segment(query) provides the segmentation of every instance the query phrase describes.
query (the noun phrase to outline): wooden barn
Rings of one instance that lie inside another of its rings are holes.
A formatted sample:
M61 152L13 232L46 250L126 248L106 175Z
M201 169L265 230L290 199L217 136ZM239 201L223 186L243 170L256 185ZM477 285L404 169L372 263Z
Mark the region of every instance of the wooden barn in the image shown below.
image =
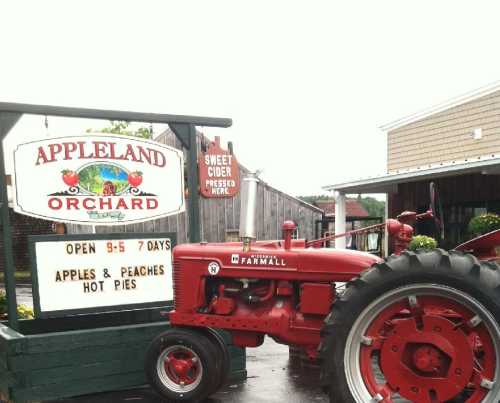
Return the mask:
M261 181L258 188L257 239L281 239L281 225L286 220L293 220L298 226L296 237L310 239L314 238L316 222L322 220L323 210L280 191ZM200 198L201 240L209 242L221 242L238 240L240 205L240 198L238 193L235 197L223 198ZM139 224L108 227L96 227L96 233L123 232L177 232L178 243L188 243L188 216L185 212L180 214ZM172 131L166 130L154 140L179 149L183 147ZM83 233L92 231L91 226L69 225L69 233ZM197 135L199 152L205 150L210 140L201 133ZM240 178L250 171L239 164Z

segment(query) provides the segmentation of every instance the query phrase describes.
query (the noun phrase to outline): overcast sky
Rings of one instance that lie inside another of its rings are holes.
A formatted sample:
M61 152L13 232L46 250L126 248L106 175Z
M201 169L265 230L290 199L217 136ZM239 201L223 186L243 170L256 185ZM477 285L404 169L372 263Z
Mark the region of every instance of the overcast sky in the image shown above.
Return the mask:
M234 142L236 157L249 168L263 170L262 177L272 185L294 195L322 193L322 186L385 172L386 162L385 135L378 129L380 125L500 79L500 54L498 50L500 3L492 1L313 1L215 1L27 1L0 1L0 100L4 101L228 117L235 121L231 129L207 129L208 136L219 135ZM17 139L44 137L43 119L37 118L29 125L19 126L14 133Z

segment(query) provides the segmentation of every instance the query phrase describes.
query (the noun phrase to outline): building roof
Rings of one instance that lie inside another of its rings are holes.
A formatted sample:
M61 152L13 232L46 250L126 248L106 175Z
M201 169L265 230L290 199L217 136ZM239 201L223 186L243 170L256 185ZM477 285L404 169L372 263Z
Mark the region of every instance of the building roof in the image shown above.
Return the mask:
M346 217L369 217L369 214L363 206L355 199L346 199ZM332 200L319 200L314 203L323 210L326 216L335 216L335 202Z
M396 184L403 183L434 179L441 177L451 176L474 173L491 174L500 174L500 154L491 154L493 155L482 156L459 161L454 161L446 163L442 163L399 171L389 174L373 177L355 180L323 187L323 189L330 191L340 191L344 193L383 193L394 192Z
M457 106L474 100L487 95L500 91L500 81L498 81L493 83L451 99L431 107L380 126L380 129L384 131L392 131L409 124L423 119L430 116Z

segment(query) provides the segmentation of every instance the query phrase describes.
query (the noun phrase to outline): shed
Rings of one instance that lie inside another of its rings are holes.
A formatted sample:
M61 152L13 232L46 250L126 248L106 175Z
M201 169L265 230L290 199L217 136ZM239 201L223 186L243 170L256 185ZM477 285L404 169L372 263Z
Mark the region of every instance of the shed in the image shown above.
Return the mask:
M323 213L322 209L283 192L262 181L258 184L257 239L281 239L281 225L286 220L292 220L299 225L295 237L311 239L315 236L315 228L316 222L321 220ZM240 197L238 193L235 197L223 198L200 198L201 239L208 242L221 242L239 240ZM100 233L113 232L178 232L178 243L188 242L188 216L185 212L173 216L139 224L109 227L96 227L96 232ZM168 129L154 140L182 150L181 144L172 131ZM210 140L200 132L197 132L197 145L199 153L204 149ZM70 225L70 232L89 232L92 227L76 225ZM248 173L249 169L239 164L241 178ZM236 158L239 152L235 152Z

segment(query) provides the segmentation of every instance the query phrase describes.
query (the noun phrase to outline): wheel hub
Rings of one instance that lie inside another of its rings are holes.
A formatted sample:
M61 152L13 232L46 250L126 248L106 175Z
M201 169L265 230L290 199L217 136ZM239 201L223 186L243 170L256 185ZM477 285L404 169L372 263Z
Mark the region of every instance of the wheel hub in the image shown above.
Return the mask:
M181 345L177 346L170 346L161 354L158 360L158 374L163 383L171 390L178 392L188 392L194 388L200 383L203 369L198 356L190 348Z
M394 390L398 390L401 396L412 401L427 401L430 397L438 401L445 401L451 399L461 392L467 385L473 374L474 352L464 332L457 331L455 323L445 318L431 315L423 315L417 320L413 317L405 319L394 320L394 326L384 343L381 352L381 368L388 383Z
M443 371L444 362L446 358L440 350L431 345L417 347L413 353L413 360L412 364L416 367L415 368L422 372L432 374L437 374Z
M173 358L169 363L165 363L166 366L171 365L171 369L173 370L180 380L188 383L188 384L192 382L188 377L189 372L193 366L192 365L189 361L182 359L177 359Z

